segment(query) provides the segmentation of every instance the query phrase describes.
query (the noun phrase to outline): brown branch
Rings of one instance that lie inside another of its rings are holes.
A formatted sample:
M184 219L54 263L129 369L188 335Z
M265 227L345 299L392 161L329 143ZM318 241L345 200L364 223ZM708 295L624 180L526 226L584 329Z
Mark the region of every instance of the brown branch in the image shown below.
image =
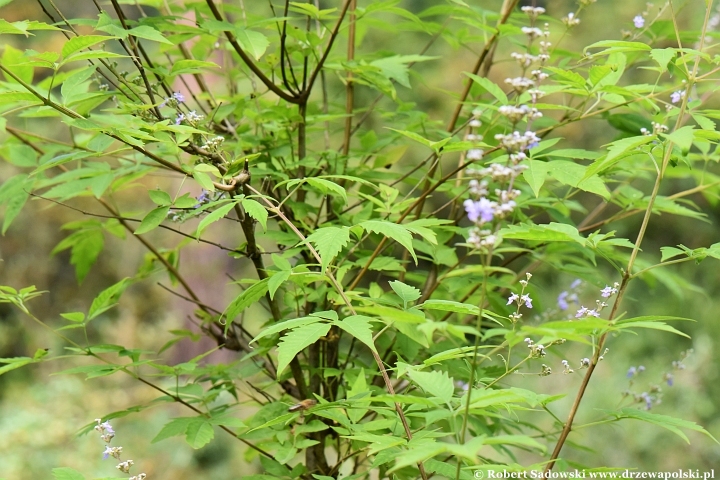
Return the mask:
M296 104L300 102L300 98L290 94L281 89L259 69L259 68L242 48L237 41L234 35L229 31L224 31L228 40L243 61L250 69L261 81L269 89L274 93L287 102ZM207 4L216 20L221 21L225 20L217 8L213 0L206 0Z
M342 148L343 155L347 156L349 153L352 128L354 100L354 85L352 72L348 70L346 78L346 114L344 136ZM356 16L355 12L357 0L351 0L350 4L347 61L353 62L355 54L356 30Z
M346 0L343 6L338 20L331 34L329 42L322 57L321 57L312 73L311 73L300 97L306 101L311 92L316 79L323 67L325 62L327 59L338 34L345 15L351 4L354 0Z

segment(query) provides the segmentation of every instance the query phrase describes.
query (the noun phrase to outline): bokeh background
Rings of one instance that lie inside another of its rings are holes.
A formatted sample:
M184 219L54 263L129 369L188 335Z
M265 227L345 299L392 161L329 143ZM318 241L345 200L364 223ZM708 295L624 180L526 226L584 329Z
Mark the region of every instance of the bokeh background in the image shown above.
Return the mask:
M651 411L695 421L720 438L720 384L718 376L720 325L720 278L718 264L709 259L699 265L683 264L672 271L687 283L678 288L636 282L624 303L629 315L664 314L690 317L697 321L679 325L692 339L652 331L610 339L610 350L590 385L578 421L583 424L598 417L598 409L611 409L624 402L623 391L644 392L659 383L684 350L693 349L671 387L663 384L663 401ZM71 466L85 473L88 478L115 476L113 464L101 460L102 445L95 435L77 436L77 431L97 417L135 405L150 403L157 395L152 389L119 375L87 381L78 376L52 374L76 364L60 359L0 375L0 479L24 480L49 478L52 467ZM106 248L84 282L78 286L67 251L51 257L47 254L67 234L60 229L65 222L84 218L80 213L35 199L0 241L0 284L21 287L32 285L49 292L31 303L32 310L51 325L60 326L59 313L86 309L98 292L126 276L132 276L147 256L141 245L132 239L124 241L106 236ZM257 459L249 458L241 444L218 432L211 445L195 452L179 436L152 445L150 441L170 418L189 414L179 407L164 404L115 421L118 442L152 480L233 479L259 471ZM570 460L643 470L695 469L706 470L720 466L720 448L704 436L690 432L691 446L665 430L630 420L573 433L570 440L581 449L566 452ZM192 306L169 294L156 283L170 284L166 276L156 275L129 288L118 306L95 323L92 335L123 345L156 350L171 338L167 331L191 327ZM427 53L441 58L416 65L412 91L398 86L399 97L416 103L432 118L444 123L455 105L448 93L460 91L463 74L473 66L481 44L458 48L440 40ZM652 218L643 251L659 260L659 247L683 244L693 249L720 241L719 212L714 197L691 197L709 215L706 222L678 217ZM222 306L235 292L225 273L240 274L236 262L220 251L204 244L192 244L183 251L181 266L206 304ZM620 38L622 29L632 30L632 18L647 7L642 1L600 0L580 16L582 23L562 40L564 48L576 50L598 40ZM30 355L38 348L49 348L58 356L66 345L7 305L0 303L0 358ZM565 138L562 147L594 149L616 138L619 132L601 121L590 121L564 128L554 134ZM410 55L429 38L423 33L402 33L373 28L365 32L360 50L367 52L393 48ZM540 308L553 308L557 297L575 278L559 277L541 268L533 281ZM581 376L554 375L537 379L533 377L513 378L514 383L530 382L542 393L576 392ZM8 21L44 18L36 1L18 0L0 8L0 17ZM702 0L675 1L681 29L698 29L706 3ZM51 33L32 38L1 36L0 43L22 49L59 50L61 44ZM166 353L177 363L214 347L212 342L184 340ZM499 47L490 77L497 81L513 74L514 63L506 60L512 46L507 41ZM57 0L57 5L70 17L95 18L93 2ZM543 1L549 15L559 19L577 8L574 3L564 0ZM635 238L640 218L636 216L615 225L619 237ZM235 247L243 241L232 229L213 229L214 240ZM158 175L146 178L144 186L169 188L179 184L175 178ZM53 120L34 120L25 126L55 137ZM441 2L404 0L399 5L418 13ZM356 105L369 104L377 94L361 87L357 91ZM158 245L173 246L180 240L160 231L153 238ZM646 371L630 386L626 373L629 367L643 365ZM556 414L565 419L571 398L553 404ZM609 283L617 276L602 264L596 275ZM13 167L0 163L0 182L14 173ZM677 179L666 184L666 193L679 190L686 183ZM209 358L219 361L233 361L233 353L218 352ZM500 1L468 0L489 9L499 7ZM634 71L624 81L647 81L642 71ZM97 206L79 201L72 205L97 212ZM585 356L580 350L567 352L569 359ZM330 100L339 104L345 100L339 93ZM340 3L324 1L324 8ZM342 37L337 51L345 51ZM596 292L588 290L587 298L594 298Z

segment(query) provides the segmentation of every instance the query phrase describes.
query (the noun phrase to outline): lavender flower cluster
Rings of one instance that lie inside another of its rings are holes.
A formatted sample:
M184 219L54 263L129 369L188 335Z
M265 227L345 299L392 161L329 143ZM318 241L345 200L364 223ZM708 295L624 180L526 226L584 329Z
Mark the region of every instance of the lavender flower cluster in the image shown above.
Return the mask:
M640 393L634 393L628 390L623 392L623 397L632 396L635 403L643 403L645 410L650 410L654 405L658 405L662 402L663 391L661 386L657 384L650 384L647 390ZM689 349L681 353L680 359L672 362L672 371L684 370L686 368L683 362L687 357L693 353L693 349ZM632 385L637 377L646 370L645 366L641 365L636 367L632 366L629 368L626 375ZM662 381L669 387L674 386L674 374L666 370L662 375Z
M102 419L96 419L97 425L93 428L100 433L100 438L107 444L103 453L103 458L106 459L112 457L119 461L123 449L121 446L111 447L110 443L115 436L115 432L109 421L102 422ZM126 475L134 464L134 460L125 460L127 461L122 461L115 467ZM145 480L148 476L144 473L139 474L131 477L129 477L129 480Z
M528 51L523 53L514 52L510 56L517 61L522 70L521 76L504 80L519 96L527 92L530 98L530 104L502 105L497 112L508 119L512 127L510 133L494 135L499 145L507 154L507 160L503 163L494 162L482 169L468 169L467 174L473 178L469 185L470 198L463 203L468 219L474 223L469 233L468 243L476 249L491 249L500 241L496 234L501 220L510 216L517 206L516 200L521 192L513 187L515 179L528 167L522 163L527 157L527 151L539 145L540 139L531 129L532 121L543 116L536 107L537 100L545 93L538 89L539 84L549 76L540 69L550 58L549 51L550 45L548 24L542 29L535 27L535 22L538 16L545 12L544 8L527 6L522 8L530 20L530 26L521 28L528 39ZM474 111L465 140L478 142L483 137L474 130L482 125L480 119L481 111ZM481 161L485 152L477 148L472 148L465 153L466 161ZM531 53L533 44L539 38L539 46L537 55ZM517 125L525 120L525 131L521 133ZM491 194L489 187L490 181L498 186Z

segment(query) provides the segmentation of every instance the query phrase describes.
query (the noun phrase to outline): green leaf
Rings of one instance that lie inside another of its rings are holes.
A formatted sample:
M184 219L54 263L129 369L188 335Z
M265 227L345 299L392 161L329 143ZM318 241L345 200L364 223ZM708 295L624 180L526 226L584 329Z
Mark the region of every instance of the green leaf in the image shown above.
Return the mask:
M420 236L432 245L437 245L437 236L435 232L427 227L436 227L451 223L453 221L431 218L421 218L402 225L410 232Z
M234 31L236 39L243 49L252 55L256 61L260 59L267 49L269 45L269 41L266 36L261 33L252 30L244 29L235 29Z
M551 222L550 224L538 225L510 225L502 229L498 233L504 238L543 242L576 242L583 246L585 245L586 239L580 235L577 229L570 225Z
M147 214L143 219L141 223L134 233L136 235L144 234L158 227L167 217L170 206L162 206L154 209Z
M182 74L188 74L203 73L203 69L214 68L220 68L218 65L212 62L196 60L189 60L185 59L176 61L173 64L170 72L170 76L174 76Z
M101 365L87 365L73 368L52 374L56 375L85 374L87 379L97 378L110 375L119 371L123 367L119 365L108 365L105 364Z
M243 310L263 297L268 291L268 280L267 278L257 282L248 288L239 295L229 304L224 313L227 319L227 324L228 326Z
M478 307L474 305L452 301L444 300L428 300L416 307L425 310L435 310L448 312L452 312L470 315L479 315L480 311Z
M341 321L335 321L332 323L356 338L370 348L373 352L377 353L372 334L372 328L370 324L370 318L360 315L353 315L347 317Z
M321 178L310 177L306 179L308 184L317 189L324 194L333 194L342 197L347 204L347 194L345 188L344 188L337 184L328 180Z
M276 323L264 329L254 338L249 342L251 344L262 338L281 332L281 331L295 328L319 322L322 321L320 317L307 316L284 321Z
M669 416L650 413L646 411L629 408L623 408L619 412L611 411L606 411L609 415L613 416L619 420L625 418L634 419L659 426L668 430L674 433L683 439L689 444L690 442L686 435L682 432L681 428L699 432L707 436L717 443L720 443L717 439L706 430L700 426L693 422L679 419Z
M393 55L374 60L369 65L379 68L383 76L388 79L396 81L399 84L407 88L411 87L409 76L409 64L431 60L440 58L420 55Z
M683 153L687 153L690 149L692 145L694 137L694 126L685 126L668 134L661 134L670 140L674 143L680 148Z
M150 443L155 443L174 436L184 435L188 429L189 425L194 421L196 417L181 417L179 418L175 418L163 426L160 432L153 439Z
M283 270L289 271L293 269L289 261L285 258L277 254L272 253L274 254L271 254L271 258L273 262L278 269Z
M13 73L26 83L32 83L34 75L34 68L30 65L23 65L28 59L24 56L22 51L14 48L6 43L4 46L4 51L2 57L3 66ZM3 72L6 78L9 82L18 83L5 72Z
M325 227L317 230L307 237L304 243L309 242L315 246L322 260L322 272L326 271L328 267L336 257L348 243L350 230L348 227Z
M331 325L326 323L315 323L294 329L281 338L278 348L278 359L277 374L279 376L300 351L317 341L328 333Z
M124 279L105 289L94 299L88 312L88 321L93 319L116 305L119 298L125 290L133 281L129 278L124 278Z
M431 395L439 398L445 403L449 403L453 396L454 390L453 380L448 376L447 372L434 371L430 372L417 371L413 370L408 370L409 377L422 388L426 392Z
M267 231L267 225L268 213L266 209L258 202L252 199L245 198L241 200L241 204L246 213L251 217L257 221L262 225L264 231Z
M72 322L77 322L79 323L84 321L85 319L85 314L82 312L71 312L67 313L61 313L60 316Z
M16 357L12 358L0 358L0 364L7 364L0 367L0 375L4 374L8 372L22 367L29 364L33 363L33 359L29 357Z
M548 163L541 161L531 159L526 161L525 164L529 167L522 172L524 178L535 194L536 198L539 196L540 190L546 179L548 171Z
M407 285L399 281L392 281L388 283L391 287L404 303L404 309L407 309L408 305L408 302L412 302L420 298L422 294L420 290L412 286Z
M596 194L606 199L610 198L610 193L602 180L597 175L587 176L587 167L576 163L563 160L554 160L547 164L549 174L559 182L576 188Z
M172 200L169 194L163 191L159 190L149 190L148 193L151 199L156 205L163 206L172 204Z
M663 49L652 49L650 53L650 57L657 62L661 69L666 72L668 64L676 55L676 50L673 48L665 48Z
M418 324L425 323L426 320L422 312L413 308L409 310L402 310L381 305L373 305L371 306L358 306L354 309L359 312L368 313L382 318L388 322L398 322L412 324Z
M206 190L213 192L215 191L215 187L212 180L208 174L202 171L195 169L192 174L193 178Z
M18 216L29 197L29 193L21 188L8 200L2 227L2 234L4 235L14 219Z
M195 235L196 238L199 239L202 232L210 225L215 222L216 222L225 217L226 214L235 207L236 202L230 202L218 207L214 210L204 218L202 220L198 225Z
M56 480L85 480L85 477L81 473L74 469L67 467L61 467L52 469L52 473Z
M479 85L494 97L498 100L501 105L505 105L508 104L508 99L506 95L500 87L493 82L487 78L478 76L468 72L464 72L473 82Z
M290 270L282 270L275 273L268 279L268 292L272 300L277 290L285 281L289 279L292 273Z
M690 336L678 330L673 327L662 322L646 322L639 321L635 322L622 323L624 324L618 326L618 328L621 329L641 328L652 329L665 331L689 338Z
M76 276L79 284L83 281L98 258L104 247L104 238L101 230L87 230L85 231L77 232L76 239L72 247L70 262L76 269Z
M607 47L606 49L591 55L593 56L602 55L607 55L611 53L621 52L642 51L648 51L652 49L647 43L639 42L622 41L612 40L604 40L592 44L584 48L583 52L586 53L589 49L601 47Z
M211 423L206 419L197 416L188 426L185 433L187 442L192 448L197 449L201 448L211 441L214 436L214 431Z
M546 450L546 446L538 442L529 436L523 435L498 435L485 438L483 443L487 445L510 445L528 447L538 450L544 453Z
M664 262L679 255L685 254L685 251L677 248L671 247L661 247L660 249L662 254L661 257L661 262Z
M601 157L587 168L585 176L588 178L593 175L600 173L614 165L619 159L623 155L629 152L639 153L635 151L641 146L654 140L656 138L651 135L643 135L625 138L612 142L608 146L608 153L605 157Z
M105 41L117 38L118 37L94 35L83 35L74 37L65 43L61 51L63 58L67 59L71 55L76 52Z
M166 44L173 45L173 43L166 38L160 31L156 30L149 26L143 25L130 29L128 32L129 34L139 38L141 38L153 41Z
M404 226L382 220L368 220L358 224L367 231L381 234L397 242L408 250L417 265L417 258L414 250L412 246L412 235Z

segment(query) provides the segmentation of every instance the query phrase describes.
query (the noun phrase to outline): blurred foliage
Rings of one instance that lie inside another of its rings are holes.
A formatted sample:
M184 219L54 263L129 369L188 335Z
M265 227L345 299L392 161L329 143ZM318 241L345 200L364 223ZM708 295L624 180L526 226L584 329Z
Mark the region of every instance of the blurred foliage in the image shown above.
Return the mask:
M372 168L367 177L374 185L389 183L419 164L429 151L421 142L441 138L467 78L462 72L469 71L493 33L503 1L468 2L477 16L462 17L463 2L406 1L402 2L359 2L359 8L379 11L357 23L356 41L361 61L344 63L348 32L344 27L324 71L323 82L327 82L326 96L330 112L326 117L321 95L316 92L309 110L310 135L309 158L341 174L348 173L337 167L347 157L337 154L337 146L342 143L346 92L344 81L348 71L355 75L355 120L366 118L350 150L350 158L369 161ZM198 315L195 306L158 285L181 292L177 279L166 272L141 244L123 232L119 224L85 216L81 211L100 212L93 196L103 198L104 191L87 191L88 184L82 186L85 194L66 202L71 195L57 194L54 198L77 209L73 210L39 199L31 199L0 240L2 284L18 288L31 285L48 292L28 304L34 315L56 328L68 324L58 314L69 312L86 312L98 294L126 278L140 278L121 286L125 289L118 307L107 310L87 327L88 344L112 343L150 352L152 358L170 339L178 341L162 354L165 364L177 366L207 352L202 365L227 365L225 373L237 383L241 401L231 398L231 389L218 388L211 405L233 404L238 418L246 418L256 413L257 408L249 399L261 396L245 379L259 377L251 361L239 362L243 354L226 349L216 349L218 340L202 335L197 325L213 315ZM118 442L151 479L188 479L195 478L232 479L256 473L272 473L274 467L260 461L257 454L216 428L215 439L202 449L192 449L181 435L155 443L150 442L172 418L190 415L181 405L157 402L157 392L130 377L113 376L86 380L76 375L52 376L58 371L93 363L69 358L57 358L67 353L67 343L6 304L0 304L0 358L31 357L40 349L49 349L51 359L0 375L0 476L9 479L49 478L51 469L58 466L73 467L90 478L110 476L115 472L110 460L102 461L100 442L95 433L76 435L81 427L110 413L143 406L140 412L113 420ZM655 402L651 412L696 422L716 436L720 430L720 388L716 379L719 359L715 348L720 329L715 319L720 303L720 282L715 261L710 258L696 265L692 262L654 270L663 274L644 276L628 288L622 308L628 318L644 315L665 315L692 318L698 322L673 324L693 339L652 331L638 331L639 335L610 333L609 351L593 377L575 423L580 425L597 420L600 411L629 406L631 397L622 395L627 389L639 395L662 383L662 403ZM222 74L202 72L210 83L210 92L218 98L231 99L234 103L217 104L215 113L207 112L215 122L215 132L189 133L189 143L210 140L217 129L232 142L223 120L234 122L243 139L224 152L239 158L252 151L273 153L257 160L250 156L254 188L275 186L289 198L288 202L304 234L311 234L321 222L313 216L324 207L342 211L338 187L351 191L346 182L306 184L299 189L304 194L292 198L294 185L283 185L276 174L284 168L294 173L297 167L313 170L312 164L300 162L281 167L268 158L294 159L299 146L296 141L298 116L291 104L257 103L268 99L256 77L246 77L248 70L231 69L229 65L241 63L229 45L213 46L210 38L213 34L222 44L222 26L215 29L195 43L189 43L196 58L211 61L223 66ZM562 456L561 467L588 466L630 467L648 471L693 468L707 470L719 464L720 449L699 432L687 432L693 447L688 447L671 432L636 420L624 421L574 430ZM556 55L561 59L551 80L567 87L577 80L563 72L581 59L581 51L587 45L604 40L621 38L623 29L636 34L632 19L647 8L648 34L639 39L657 49L676 47L677 41L666 3L648 8L643 2L600 1L579 12L581 23L568 31L559 19L579 10L576 4L562 0L540 2L548 11L540 20L551 22L552 39L557 45ZM246 241L237 223L226 220L208 226L201 238L229 247L233 252L220 251L211 244L179 239L173 232L155 229L148 236L154 244L165 246L168 260L187 274L192 289L205 305L225 305L238 298L238 285L232 281L258 278L255 267L246 257ZM44 162L78 145L90 148L92 142L105 142L78 124L68 128L50 115L44 106L20 115L6 102L2 108L9 125L31 134L22 138L34 138L51 151L49 155L40 154L7 133L0 154L9 162L0 164L0 177L6 185L19 170L35 167L39 157ZM544 257L537 255L530 290L537 315L526 312L527 321L540 323L556 312L556 298L579 275L586 283L577 293L586 305L594 301L596 289L619 278L619 272L600 260L596 269L589 268L591 262L573 261L583 254L578 246L574 252L564 245ZM641 127L651 129L650 119L659 121L664 112L658 110L652 118L653 102L642 103L642 107L617 113L613 112L557 127L556 123L564 111L560 107L572 94L567 97L553 96L540 108L545 114L535 127L554 127L550 138L562 138L552 149L578 149L605 153L603 146L610 142L637 135ZM682 245L692 248L706 247L719 241L717 189L690 196L693 203L678 203L674 212L685 216L668 216L669 208L661 216L652 215L642 246L642 269L660 261L660 248ZM157 223L145 216L154 209L161 213L157 220L164 220L166 212L162 198L148 197L147 191L182 192L193 198L212 185L201 172L188 180L166 169L138 168L133 189L123 189L116 183L112 188L112 206L123 205L123 215L139 219L145 217L148 231ZM563 421L571 405L583 371L568 376L560 374L560 361L567 357L577 371L578 359L589 356L587 345L574 344L563 347L562 355L550 347L544 363L552 363L555 372L550 376L536 376L540 366L533 364L533 370L510 376L503 383L504 387L519 387L541 394L554 395L562 392L568 395L552 404L552 409ZM552 221L566 223L577 213L592 211L602 198L579 188L572 186L544 185L544 198L558 203L528 204L522 207L534 211L521 221L545 224ZM274 8L246 1L224 5L223 13L233 15L240 25L244 7L256 29L272 39L266 52L256 43L259 64L273 75L273 80L280 86L279 37L275 22L267 19L280 16L284 5L276 1ZM710 153L711 161L703 163L703 156L709 156L699 141L688 156L685 151L676 155L659 194L668 195L691 188L717 176L717 152ZM399 278L409 285L422 286L434 263L442 268L452 267L452 260L433 261L430 248L416 237L410 245L421 258L420 267L405 274L393 266L373 271L371 282L382 285L382 290L373 292L370 282L364 281L357 289L387 300L392 293L387 281ZM518 77L518 67L509 54L524 46L525 39L517 32L528 20L516 11L502 31L487 78L507 91L504 79ZM17 64L24 50L61 52L67 41L58 31L31 31L36 35L3 35L3 64ZM627 197L619 199L609 211L616 213L622 201L637 202L636 193L647 195L652 189L655 174L646 159L644 165L638 156L628 159L638 170L602 172L611 190L617 181L626 182ZM673 4L683 46L690 48L697 39L705 12L705 2L692 0ZM306 42L318 41L303 35L306 14L315 12L310 4L293 4L289 43L293 49L293 65L299 69L308 53ZM263 238L264 227L254 223L260 249L281 254L276 245L286 243L285 257L301 263L316 264L292 245L298 240L284 235L275 219L270 219L269 230L278 233ZM173 22L153 23L168 7L166 3L151 1L121 2L131 22L139 21L165 32ZM299 296L286 292L283 320L310 314L306 307L292 308L293 303L310 298L316 310L329 310L334 304L322 309L323 296L332 297L331 288L319 282ZM92 2L61 1L55 2L66 18L82 19L74 23L83 36L92 34L98 14ZM150 33L140 31L137 37L148 50L150 60L180 72L177 52ZM27 20L47 21L39 2L15 0L0 9L5 24ZM621 85L655 84L659 77L643 60L649 54L630 52L628 56L642 67L626 68ZM404 331L396 337L407 343L397 349L403 354L414 354L407 361L419 364L431 354L449 347L447 338L441 337L426 350L406 339L412 332ZM263 303L263 292L241 317L243 327L254 333L259 332L272 315ZM102 80L92 80L90 90L80 93L74 107L83 114L108 104L99 87ZM185 19L174 22L191 27L197 15L210 17L204 2L168 2ZM512 410L512 418L531 425L538 437L559 428L550 417L539 422L537 414L519 410ZM207 93L201 94L194 83L192 65L186 62L187 71L173 80L171 91L182 91L187 98L192 90L205 103L211 96ZM496 103L492 93L483 82L473 87L462 121L469 119L472 108ZM528 450L504 448L495 452L487 447L482 453L492 458L503 454L523 465L537 462L544 457ZM342 2L320 2L322 8L337 9L320 15L318 24L308 21L312 31L330 32ZM618 219L611 224L617 238L636 238L641 215ZM434 212L465 190L456 186L454 192L450 187L427 199L424 213ZM501 122L490 108L482 114L486 142L491 144ZM475 276L464 282L448 282L438 289L441 297L451 299L481 277ZM401 196L387 202L390 209L415 188L422 189L425 179L417 174L399 185ZM349 369L348 388L356 377L375 367L366 351ZM356 273L382 237L378 237L355 253L353 268ZM675 56L663 81L678 88L682 72ZM28 75L33 84L51 85L51 70L37 68ZM135 125L117 126L120 139L132 138L133 132L148 132L140 121ZM430 46L424 54L433 58L408 57L398 63L383 64L382 59L397 55L417 55L430 40ZM449 153L442 157L440 170L445 173L458 166L458 153ZM362 213L332 225L351 226L371 219L369 208ZM79 232L88 243L76 244L79 252L73 253L74 246L66 241L67 248L56 248L74 232ZM713 88L702 85L707 94L702 107L708 111L718 108ZM503 305L506 296L496 291L489 306L507 315ZM357 192L380 198L389 192L356 189L351 193L349 204L359 199ZM389 131L387 126L421 135L419 144ZM277 383L260 383L260 388L279 398L283 392ZM684 362L685 370L672 370L672 364L689 348L694 351ZM396 249L386 258L412 262L410 254L404 249ZM255 211L252 204L244 203L241 207L256 221L264 215ZM285 395L280 402L285 406L274 411L278 416L297 400ZM498 435L497 424L491 427L477 422L471 427ZM416 478L417 470L407 467L398 472L399 478ZM458 230L447 236L449 246L464 242ZM120 55L128 54L118 44L109 42L106 51ZM209 207L224 208L219 191L211 197ZM626 373L631 366L646 368L630 382ZM118 68L133 71L134 65L126 59L117 57ZM181 29L166 37L173 43L186 40ZM65 165L69 168L79 168L86 161L80 155ZM712 30L708 35L711 55L718 33ZM199 222L189 217L187 232L192 235ZM663 375L671 371L675 375L673 387L668 386ZM277 337L263 346L262 355L277 345ZM6 74L3 88L14 90L16 85ZM111 3L101 3L111 18L116 18ZM534 191L523 183L523 195L532 199ZM425 418L417 414L411 417L418 429ZM502 374L491 367L479 373L490 376ZM509 286L509 277L497 281L492 287ZM66 97L71 93L55 86L56 96ZM198 374L196 383L208 385L208 377ZM125 151L120 153L138 162L139 155ZM605 60L594 57L601 75ZM625 257L609 254L613 261L620 265ZM533 263L529 262L512 268L518 273ZM148 117L133 111L134 118L149 122ZM107 150L110 144L96 144L91 149ZM64 147L52 142L43 142L47 137L65 143ZM452 374L456 380L461 368L454 364ZM97 248L98 234L103 240L102 254ZM158 104L168 93L157 90ZM88 259L88 251L98 250L97 258ZM274 260L276 270L282 270L283 260ZM470 296L468 303L479 303L479 296ZM440 238L448 232L436 227L435 231ZM387 348L389 340L380 338L378 344ZM596 106L590 102L581 105L589 111ZM574 211L557 207L565 201ZM701 218L694 212L695 207L708 216ZM394 427L391 432L402 437L402 430ZM136 75L136 87L142 91L143 85ZM349 255L347 246L342 245L337 249ZM242 166L240 162L232 166L237 174ZM89 82L91 71L86 79L77 78L78 83ZM654 14L660 10L664 15L655 21ZM266 184L262 177L272 178L273 185ZM472 345L475 336L469 334L467 344ZM129 163L112 165L130 169ZM314 171L307 176L322 175L323 171ZM115 30L106 30L102 34L118 34ZM313 372L304 364L310 380ZM176 155L193 155L198 152L184 152ZM710 62L702 68L709 70L714 64ZM364 118L364 114L371 106L374 110ZM699 122L703 129L714 130L710 127ZM94 172L95 179L106 172ZM270 255L265 255L266 263L271 264ZM459 10L448 16L451 7ZM291 378L285 369L285 382ZM406 411L412 413L417 406L412 406ZM212 178L222 184L226 179ZM168 51L176 57L164 57ZM190 113L178 106L178 112ZM332 149L324 145L331 140ZM103 189L97 184L90 189ZM56 255L47 256L55 248ZM460 225L467 231L467 222ZM314 45L320 51L323 44Z

